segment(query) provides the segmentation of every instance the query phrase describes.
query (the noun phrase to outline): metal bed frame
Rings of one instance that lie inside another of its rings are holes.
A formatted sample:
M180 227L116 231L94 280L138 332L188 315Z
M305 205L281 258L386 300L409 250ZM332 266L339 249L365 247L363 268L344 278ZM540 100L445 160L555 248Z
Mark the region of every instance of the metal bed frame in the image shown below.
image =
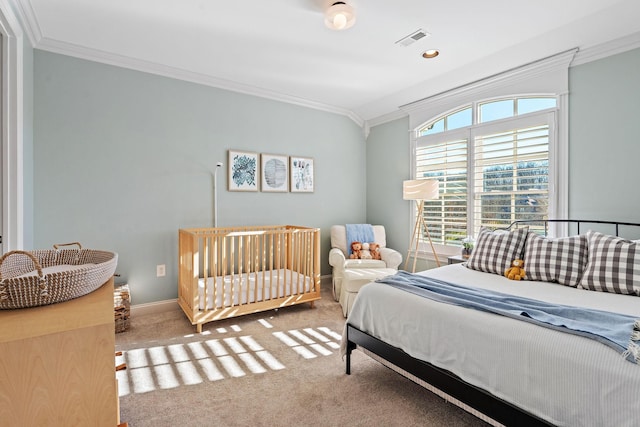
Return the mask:
M353 326L347 322L346 329L347 344L346 349L346 374L351 375L351 354L354 349L361 347L414 376L483 414L491 419L507 426L521 425L532 426L551 426L554 425L478 387L466 382L453 373L435 366L426 361L414 358L398 348L394 347L375 337ZM544 232L547 236L549 223L561 223L576 224L579 235L581 224L597 224L615 226L615 236L619 236L620 226L627 226L640 227L640 223L616 222L610 221L570 220L551 219L547 220L522 220L511 223L507 229L516 228L522 225L537 223L544 223Z
M511 223L506 229L518 228L521 225L544 224L544 235L548 236L549 224L559 223L566 224L576 224L576 234L581 234L581 224L596 224L614 226L615 230L615 236L619 236L620 226L625 226L640 227L640 223L621 222L597 220L582 220L560 219L548 219L544 220L518 220Z

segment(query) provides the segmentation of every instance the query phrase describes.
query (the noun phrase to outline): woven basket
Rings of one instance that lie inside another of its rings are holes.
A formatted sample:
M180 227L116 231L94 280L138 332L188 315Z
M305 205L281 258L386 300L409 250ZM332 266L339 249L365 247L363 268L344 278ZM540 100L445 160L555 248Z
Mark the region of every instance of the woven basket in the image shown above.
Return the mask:
M117 264L117 253L106 251L83 249L79 243L55 245L53 250L17 251L6 252L0 259L0 309L17 309L52 304L69 300L85 295L97 289L114 275ZM78 249L60 249L59 246L77 245Z

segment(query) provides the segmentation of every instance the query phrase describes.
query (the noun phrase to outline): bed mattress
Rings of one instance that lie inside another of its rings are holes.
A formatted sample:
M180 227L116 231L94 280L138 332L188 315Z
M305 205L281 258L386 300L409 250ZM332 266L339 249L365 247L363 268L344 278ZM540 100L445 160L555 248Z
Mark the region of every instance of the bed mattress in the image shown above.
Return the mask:
M419 297L387 285L373 282L361 289L347 320L349 324L402 350L412 356L452 372L465 381L556 425L563 426L637 426L638 397L640 393L640 366L626 360L615 350L597 341L497 315L442 303ZM639 297L582 290L545 282L512 281L500 276L471 270L459 263L420 273L426 276L458 284L477 287L555 303L617 312L640 317L640 302Z
M288 269L279 269L222 276L199 279L198 285L199 299L199 310L205 309L205 282L206 284L206 309L228 307L234 305L245 304L307 292L312 288L313 279Z

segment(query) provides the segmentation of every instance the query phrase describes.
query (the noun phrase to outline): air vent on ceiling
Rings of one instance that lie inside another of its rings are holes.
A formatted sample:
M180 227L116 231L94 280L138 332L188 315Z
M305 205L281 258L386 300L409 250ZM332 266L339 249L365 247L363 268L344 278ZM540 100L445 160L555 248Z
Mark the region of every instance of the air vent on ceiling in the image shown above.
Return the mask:
M397 41L396 44L398 44L405 47L410 45L423 38L430 36L431 35L427 32L421 29L419 29L411 34Z

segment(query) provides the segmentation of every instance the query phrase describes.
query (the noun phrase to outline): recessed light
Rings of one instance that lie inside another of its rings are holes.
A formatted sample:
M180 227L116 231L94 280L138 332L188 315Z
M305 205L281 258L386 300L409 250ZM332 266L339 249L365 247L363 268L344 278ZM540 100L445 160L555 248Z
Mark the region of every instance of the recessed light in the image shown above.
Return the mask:
M426 50L426 51L422 53L422 57L426 59L429 59L434 58L438 56L440 52L436 49L429 49L431 50Z

